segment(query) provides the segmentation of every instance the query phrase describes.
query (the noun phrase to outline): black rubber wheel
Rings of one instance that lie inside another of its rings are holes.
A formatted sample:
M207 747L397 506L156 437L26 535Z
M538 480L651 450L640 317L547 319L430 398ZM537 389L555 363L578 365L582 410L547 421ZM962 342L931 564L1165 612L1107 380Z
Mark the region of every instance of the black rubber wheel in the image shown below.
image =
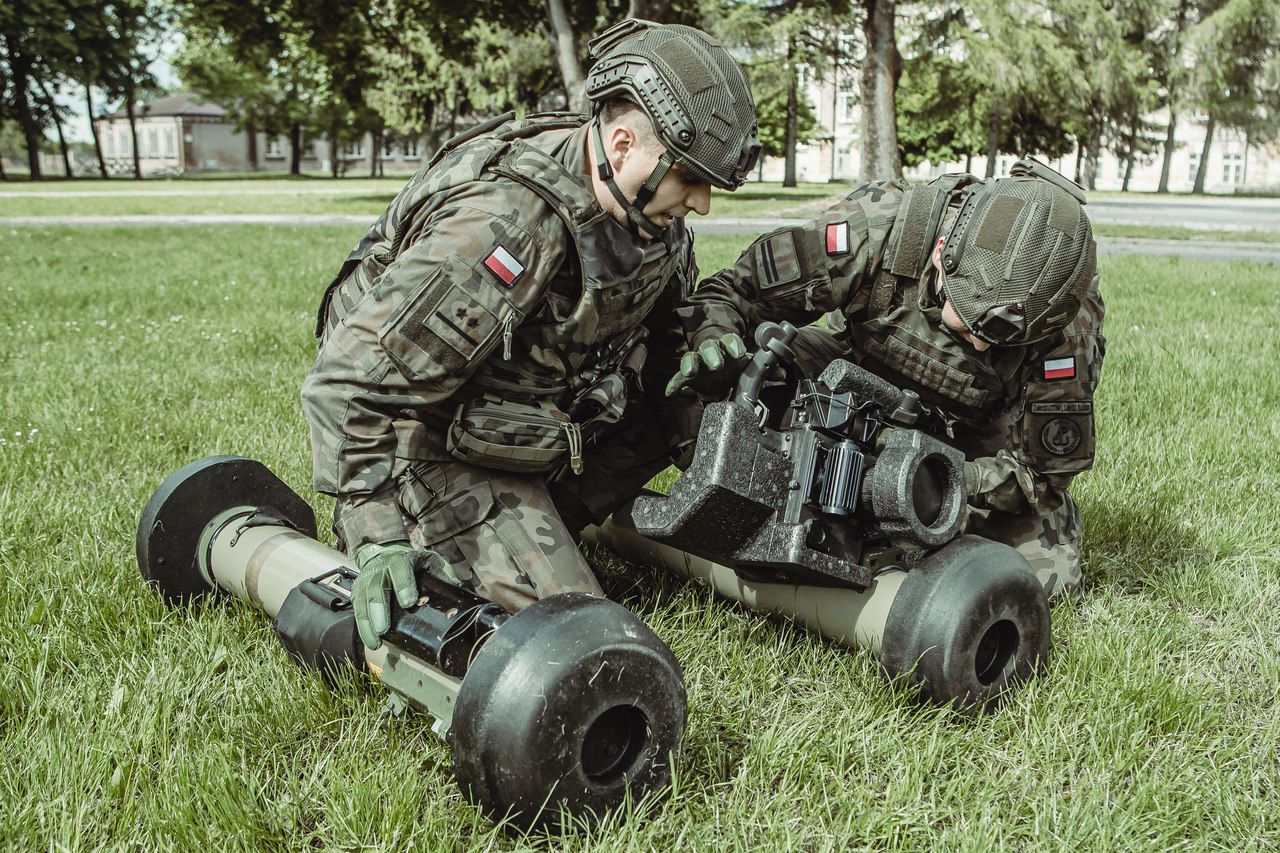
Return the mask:
M687 706L681 668L668 647L636 616L616 602L583 593L567 593L540 600L514 615L482 646L461 685L449 735L456 777L461 789L494 820L508 819L516 828L559 827L562 807L572 816L590 820L621 804L628 793L634 802L669 783L672 759L684 733Z
M197 554L200 537L208 523L226 510L239 506L269 508L303 534L315 538L316 525L312 507L260 462L236 456L210 456L188 464L169 476L152 495L141 516L136 536L137 561L143 578L156 587L170 604L181 605L199 598L213 590L199 570Z
M925 558L919 566L909 571L890 609L882 643L881 663L891 678L905 677L920 685L921 699L973 713L994 710L1005 693L1035 674L1049 653L1051 642L1050 614L1046 595L1024 558L1012 547L967 534Z

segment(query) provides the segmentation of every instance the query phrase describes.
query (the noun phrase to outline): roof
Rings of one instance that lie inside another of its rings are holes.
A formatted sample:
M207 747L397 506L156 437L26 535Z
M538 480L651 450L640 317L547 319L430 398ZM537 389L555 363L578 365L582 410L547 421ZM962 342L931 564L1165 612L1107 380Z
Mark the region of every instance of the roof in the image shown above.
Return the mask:
M157 116L179 116L221 118L226 115L226 111L216 104L204 102L200 94L189 92L182 92L159 98L153 101L137 105L136 113L138 117ZM126 118L127 114L123 106L115 111L105 114L102 118Z

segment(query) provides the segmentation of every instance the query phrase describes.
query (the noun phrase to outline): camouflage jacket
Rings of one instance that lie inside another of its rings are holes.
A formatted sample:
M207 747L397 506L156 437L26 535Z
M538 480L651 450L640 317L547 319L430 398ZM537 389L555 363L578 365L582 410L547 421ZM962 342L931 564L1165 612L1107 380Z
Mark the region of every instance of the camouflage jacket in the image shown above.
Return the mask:
M678 219L662 240L646 243L631 235L598 205L590 184L585 148L587 126L582 116L556 115L490 124L450 142L414 176L352 252L324 296L318 318L319 354L301 392L311 431L314 487L338 498L337 524L348 547L406 538L396 489L411 460L451 459L444 436L461 403L483 399L483 406L521 405L562 410L575 422L618 416L648 345L678 351L685 340L670 312L696 279L691 237Z
M1098 384L1105 343L1102 333L1104 306L1095 280L1076 319L1058 337L1024 347L994 347L982 354L943 327L930 273L908 276L893 273L910 265L896 264L898 243L905 242L902 208L906 184L885 182L862 185L809 223L777 230L756 240L731 267L705 280L679 310L691 347L730 331L746 334L761 322L786 320L805 326L831 311L843 316L843 328L838 334L849 359L919 394L933 413L922 427L964 451L978 477L972 505L1017 513L1039 513L1056 507L1074 475L1091 467L1094 455L1093 393Z

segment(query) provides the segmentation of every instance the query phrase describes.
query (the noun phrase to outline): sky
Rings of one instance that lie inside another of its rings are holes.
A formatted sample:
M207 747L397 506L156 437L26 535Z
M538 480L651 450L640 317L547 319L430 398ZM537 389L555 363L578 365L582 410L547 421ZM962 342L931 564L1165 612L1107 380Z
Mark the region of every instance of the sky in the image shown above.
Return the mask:
M64 124L64 131L69 142L91 142L92 138L86 109L84 88L78 85L61 88L54 96L58 103L69 108L73 114ZM160 85L168 89L177 88L179 81L170 62L180 45L178 38L170 38L163 41L159 57L148 67ZM93 95L95 108L99 114L117 106L115 102L109 103L104 99L101 91L95 89Z

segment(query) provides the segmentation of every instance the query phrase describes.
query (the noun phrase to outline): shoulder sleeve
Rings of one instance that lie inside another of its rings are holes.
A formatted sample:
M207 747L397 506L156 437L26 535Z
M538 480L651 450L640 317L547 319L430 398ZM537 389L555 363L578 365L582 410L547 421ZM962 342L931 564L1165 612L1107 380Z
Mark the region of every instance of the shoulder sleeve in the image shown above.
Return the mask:
M745 250L734 266L706 279L679 312L692 346L730 331L744 334L763 321L786 321L805 326L829 311L845 309L873 281L882 261L888 236L902 198L902 189L895 183L885 182L863 185L807 223L782 228L760 237Z
M1023 379L1009 451L988 459L975 460L977 493L971 497L976 505L1011 511L1042 511L1066 490L1074 476L1092 467L1096 446L1095 393L1099 383L1106 342L1101 329L1105 311L1096 276L1079 313L1066 329L1059 345L1034 352L1023 367Z
M504 331L519 323L542 299L548 282L564 261L567 233L559 219L530 191L508 184L476 183L461 188L424 221L420 238L392 261L350 313L328 335L302 388L302 404L310 425L313 454L313 478L316 489L340 497L340 506L353 506L390 489L396 439L393 421L446 399L501 343ZM361 536L348 535L348 545L357 544Z

